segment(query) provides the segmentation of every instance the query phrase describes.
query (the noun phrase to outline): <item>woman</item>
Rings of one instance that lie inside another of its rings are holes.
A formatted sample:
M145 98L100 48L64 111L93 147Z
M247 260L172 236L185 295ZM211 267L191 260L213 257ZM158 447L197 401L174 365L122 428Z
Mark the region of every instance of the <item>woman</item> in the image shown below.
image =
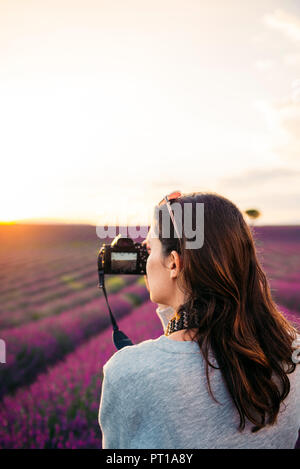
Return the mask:
M165 334L154 340L147 340L137 345L125 347L114 354L103 367L104 377L99 413L99 422L103 437L102 448L194 449L201 448L295 448L300 424L300 369L296 346L300 337L295 329L282 315L273 301L268 283L257 257L252 234L239 209L229 200L215 193L174 194L166 198L160 203L146 240L149 254L146 267L148 288L151 300L161 306L156 310L164 326ZM187 249L185 206L192 204L192 227L198 229L195 206L204 203L204 244L198 249ZM170 236L163 236L162 225L170 216ZM183 209L176 214L175 204ZM178 233L181 222L182 232Z

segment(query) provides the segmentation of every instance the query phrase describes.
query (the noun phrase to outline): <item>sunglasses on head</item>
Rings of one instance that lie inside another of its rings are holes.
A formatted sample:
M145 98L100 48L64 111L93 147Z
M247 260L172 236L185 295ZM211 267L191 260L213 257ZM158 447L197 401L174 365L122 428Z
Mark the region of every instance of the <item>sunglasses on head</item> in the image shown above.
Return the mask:
M181 238L178 227L175 220L171 207L170 201L178 198L182 196L182 193L179 191L175 191L168 195L167 195L159 202L158 206L162 206L162 205L166 204L175 230L179 239Z

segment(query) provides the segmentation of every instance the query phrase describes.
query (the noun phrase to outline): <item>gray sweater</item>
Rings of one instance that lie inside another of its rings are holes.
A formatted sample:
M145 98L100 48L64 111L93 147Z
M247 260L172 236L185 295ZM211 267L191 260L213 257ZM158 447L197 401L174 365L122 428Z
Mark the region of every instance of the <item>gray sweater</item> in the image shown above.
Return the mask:
M227 390L220 371L209 367L211 387L215 397L220 403L216 403L209 394L205 372L205 363L197 343L192 341L175 341L167 336L163 335L158 338L144 341L139 344L125 347L114 354L105 364L103 368L104 373L98 419L102 435L102 449L183 449L218 448L294 448L297 440L300 423L300 365L297 365L295 372L288 375L291 385L291 390L278 416L277 424L266 427L256 433L251 433L252 423L247 421L245 431L238 432L239 415ZM165 330L167 323L173 313L172 307L165 310L156 310ZM217 366L216 360L211 356L212 363Z

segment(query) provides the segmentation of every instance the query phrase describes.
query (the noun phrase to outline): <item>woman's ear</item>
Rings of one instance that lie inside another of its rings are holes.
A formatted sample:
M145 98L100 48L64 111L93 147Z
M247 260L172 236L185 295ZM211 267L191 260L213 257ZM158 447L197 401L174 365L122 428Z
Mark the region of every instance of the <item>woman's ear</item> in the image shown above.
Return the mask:
M170 254L170 258L169 265L171 278L177 278L178 275L180 270L180 258L178 253L176 252L178 251L172 250Z

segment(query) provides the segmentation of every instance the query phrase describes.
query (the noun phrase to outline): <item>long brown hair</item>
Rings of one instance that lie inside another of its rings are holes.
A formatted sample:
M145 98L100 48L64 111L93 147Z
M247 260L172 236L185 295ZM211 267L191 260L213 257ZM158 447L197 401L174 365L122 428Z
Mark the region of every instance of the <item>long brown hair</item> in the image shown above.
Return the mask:
M258 259L253 235L241 212L234 203L219 194L198 192L186 194L170 202L182 205L182 235L180 239L174 236L174 226L170 221L170 237L162 237L162 214L154 218L164 258L174 250L179 252L181 268L178 280L180 289L184 292L186 302L178 308L177 312L186 311L188 315L188 323L187 332L196 327L197 332L194 338L198 343L206 363L206 375L210 394L216 402L211 390L208 370L208 366L216 368L209 360L209 353L212 351L240 417L239 431L245 429L245 417L254 424L251 432L256 432L268 424L275 424L281 403L290 392L290 382L287 375L295 370L296 365L292 360L293 348L292 343L296 338L297 330L281 313L273 300L267 278L261 267ZM204 203L204 245L199 249L185 249L186 238L184 229L183 204L187 202L192 204L193 229L195 229L196 203ZM167 209L165 204L159 207L159 214ZM279 379L279 387L273 380L273 375Z

